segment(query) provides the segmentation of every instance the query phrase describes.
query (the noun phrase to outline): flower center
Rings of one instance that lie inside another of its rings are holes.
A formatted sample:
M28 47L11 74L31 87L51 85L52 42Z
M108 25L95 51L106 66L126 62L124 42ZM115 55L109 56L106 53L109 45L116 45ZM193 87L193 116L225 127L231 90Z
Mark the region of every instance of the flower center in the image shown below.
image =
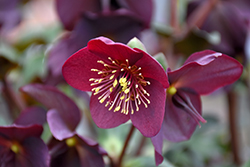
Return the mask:
M13 152L17 154L18 153L20 152L20 147L18 143L14 142L13 142L10 148Z
M185 93L181 91L180 92L179 90L177 94L176 91L172 98L173 101L177 107L181 108L187 112L195 121L199 126L200 128L201 126L199 122L200 120L202 123L206 123L207 122L201 115L197 110L192 103L192 102L189 96Z
M174 95L177 91L177 90L174 86L170 86L167 90L167 93L171 95Z
M65 141L68 147L74 147L76 145L77 141L75 137L71 137L71 138L66 139L66 141Z
M92 90L94 95L101 94L98 98L99 102L102 103L106 101L105 107L109 106L109 110L116 112L121 110L121 113L128 114L129 112L134 113L134 106L136 109L136 111L139 111L139 107L142 103L147 108L150 103L148 97L150 96L148 92L144 89L145 86L150 85L150 82L145 80L141 72L141 67L137 67L136 65L130 66L128 61L126 58L126 63L118 60L114 60L109 57L110 61L106 63L99 59L97 62L103 64L104 68L102 70L94 69L90 70L96 72L100 75L100 78L90 78L89 81L92 81L91 86L95 87Z

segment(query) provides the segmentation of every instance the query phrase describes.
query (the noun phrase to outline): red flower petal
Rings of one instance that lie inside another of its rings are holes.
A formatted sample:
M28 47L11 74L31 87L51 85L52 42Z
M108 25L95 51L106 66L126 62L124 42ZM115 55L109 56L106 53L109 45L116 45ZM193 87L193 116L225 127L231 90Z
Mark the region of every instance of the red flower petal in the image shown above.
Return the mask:
M167 98L165 115L162 127L162 131L166 139L174 142L178 142L182 141L187 140L190 138L194 131L197 125L197 122L192 117L189 113L182 108L177 107L173 102L172 100L172 96L168 96ZM185 91L184 93L189 97L192 103L192 104L201 115L201 103L199 95L191 93ZM177 90L180 91L182 90Z
M146 91L151 95L149 97L150 103L146 109L142 103L139 107L139 111L135 111L134 114L130 114L130 117L133 124L144 136L149 137L155 136L159 131L161 128L165 110L164 111L166 95L164 89L164 87L157 81L150 79L146 79L151 83L150 85L145 87Z
M189 63L195 62L201 65L206 65L215 60L216 58L217 57L222 55L222 53L220 53L210 50L205 50L203 51L194 53L188 57L189 58L185 61L184 65L188 64Z
M157 166L162 163L164 159L162 155L163 142L163 138L162 127L160 131L156 136L155 136L151 138L151 140L155 150L155 160L156 166Z
M0 136L6 136L8 139L20 141L24 140L25 138L33 136L33 137L37 137L39 138L42 133L43 129L44 128L40 125L22 126L17 125L13 125L11 126L5 126L0 127Z
M64 119L63 119L58 111L54 109L52 109L48 111L47 115L47 119L51 132L55 138L61 141L62 140L71 137L76 133L66 125L68 124L66 123L65 123Z
M135 50L139 51L143 53L143 57L139 60L137 61L135 65L139 67L144 67L141 69L141 73L142 73L144 77L151 78L155 80L160 82L164 87L165 88L167 88L169 86L168 77L167 77L165 72L161 65L153 58L151 56L144 52L136 48L133 50Z
M170 72L168 72L170 83L174 85L175 88L180 88L184 87L189 88L194 90L201 95L210 93L219 88L232 83L236 81L240 77L242 73L243 67L239 62L232 58L223 54L211 61L211 59L209 60L210 62L204 65L199 64L200 61L196 62L192 62L188 63L180 68L180 69Z
M100 103L98 99L99 96L93 95L91 96L90 105L90 109L91 115L94 121L98 127L103 128L112 128L118 126L123 123L127 122L129 119L129 115L126 115L119 112L113 112L113 110L109 111L107 107L106 108L104 103Z
M90 78L99 78L99 75L95 72L91 71L91 69L103 69L103 65L99 63L97 63L98 60L102 60L102 58L98 57L99 56L88 51L89 50L85 47L74 54L66 61L62 68L62 72L65 79L68 84L77 89L84 91L91 91L92 87L90 85L92 82L89 81Z
M124 44L120 43L115 43L109 39L104 37L98 37L100 38L96 38L90 41L89 42L87 47L90 52L102 57L104 61L105 59L109 62L108 57L110 57L114 60L120 60L125 63L127 58L130 64L131 65L135 64L141 57L142 59L143 54L141 51L137 51L131 48Z
M74 131L76 127L80 121L81 117L79 109L73 101L68 97L54 87L45 85L37 84L31 84L25 86L21 88L21 90L34 98L45 106L49 109L53 108L57 110L60 114L68 128Z
M24 155L22 155L18 156L19 161L16 161L16 164L18 164L18 166L29 167L39 166L40 167L49 167L50 158L49 151L46 145L40 138L30 137L26 139L25 139L23 143L22 144L24 151Z

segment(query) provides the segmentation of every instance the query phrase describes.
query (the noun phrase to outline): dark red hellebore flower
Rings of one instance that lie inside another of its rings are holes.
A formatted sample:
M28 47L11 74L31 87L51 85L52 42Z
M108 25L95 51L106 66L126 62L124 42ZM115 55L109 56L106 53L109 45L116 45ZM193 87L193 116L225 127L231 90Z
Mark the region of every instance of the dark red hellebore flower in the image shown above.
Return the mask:
M198 123L200 127L200 122L204 123L206 122L201 115L201 104L200 95L205 95L211 93L215 90L226 85L231 84L240 78L243 70L243 66L239 62L232 58L224 54L216 52L209 50L204 50L206 51L197 52L191 55L186 61L182 67L176 70L167 72L169 79L170 85L167 91L167 96L165 110L165 114L161 130L155 137L151 138L156 150L155 155L156 160L156 164L160 164L163 159L161 155L162 144L163 138L174 142L178 142L187 140L191 137Z
M76 167L85 167L83 166L94 167L96 166L101 167L105 166L103 159L103 155L107 155L106 151L101 148L98 143L91 139L81 136L77 134L76 129L81 119L80 111L76 104L71 99L54 87L46 85L36 84L31 84L25 86L21 88L22 91L28 94L41 103L49 109L47 113L47 121L51 132L54 138L52 138L48 144L51 156L50 167L67 167L71 166Z
M44 142L40 139L40 136L43 130L42 126L40 125L23 126L17 125L12 125L10 126L0 127L0 165L4 167L35 167L33 166L40 167L49 167L49 162L50 158L48 149Z
M62 70L63 75L66 81L72 86L83 91L93 91L90 102L90 111L93 119L99 128L112 128L126 122L130 119L135 127L145 136L150 137L156 135L159 131L163 120L166 95L164 89L168 87L168 79L162 67L150 55L139 49L135 48L133 49L121 43L116 43L105 37L100 37L90 41L86 47L73 54L64 64Z

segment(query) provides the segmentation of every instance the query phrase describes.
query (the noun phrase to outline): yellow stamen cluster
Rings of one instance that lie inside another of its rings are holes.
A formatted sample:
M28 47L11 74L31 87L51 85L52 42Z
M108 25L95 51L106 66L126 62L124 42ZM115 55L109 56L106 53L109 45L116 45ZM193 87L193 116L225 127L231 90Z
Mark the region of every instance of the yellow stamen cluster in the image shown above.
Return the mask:
M128 114L130 110L131 114L135 113L134 112L134 105L137 111L139 111L139 105L143 103L146 109L151 101L146 97L150 96L148 92L143 88L147 85L151 85L149 81L145 81L143 76L141 72L140 73L141 68L134 65L132 66L129 65L129 60L128 62L127 58L125 63L117 60L113 60L109 57L110 62L106 63L100 60L96 62L103 64L104 68L103 70L91 69L91 71L98 72L96 73L102 76L99 78L90 78L89 81L93 82L90 86L95 86L92 90L94 95L101 94L98 98L99 102L102 103L106 100L105 108L106 107L110 106L108 110L113 110L114 112L121 111L121 113Z

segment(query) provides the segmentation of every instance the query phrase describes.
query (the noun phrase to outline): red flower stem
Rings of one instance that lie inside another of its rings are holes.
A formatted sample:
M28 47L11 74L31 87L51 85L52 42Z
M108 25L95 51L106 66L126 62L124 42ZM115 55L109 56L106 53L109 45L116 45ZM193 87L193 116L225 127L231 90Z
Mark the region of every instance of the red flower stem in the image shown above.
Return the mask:
M208 15L214 7L215 7L219 0L207 0L203 2L204 3L200 5L192 14L189 18L188 22L188 26L185 28L187 28L185 32L185 34L187 34L195 27L196 27L200 28L207 17Z
M124 156L129 142L135 129L136 128L132 125L128 135L124 144L123 149L118 160L118 162L116 166L117 167L121 167L122 161Z
M178 23L178 17L177 13L178 15L177 6L177 1L179 0L172 0L170 1L170 5L171 9L170 7L171 12L170 17L170 23L171 27L175 30L173 31L177 31L179 30Z
M227 94L228 105L229 109L229 125L231 141L230 142L233 155L233 157L234 163L238 166L242 165L241 164L241 161L239 153L239 137L237 127L238 123L237 125L237 93L232 90L230 90Z
M141 153L143 147L145 143L147 138L144 136L142 136L139 147L138 147L136 152L135 155L135 156L139 156Z

